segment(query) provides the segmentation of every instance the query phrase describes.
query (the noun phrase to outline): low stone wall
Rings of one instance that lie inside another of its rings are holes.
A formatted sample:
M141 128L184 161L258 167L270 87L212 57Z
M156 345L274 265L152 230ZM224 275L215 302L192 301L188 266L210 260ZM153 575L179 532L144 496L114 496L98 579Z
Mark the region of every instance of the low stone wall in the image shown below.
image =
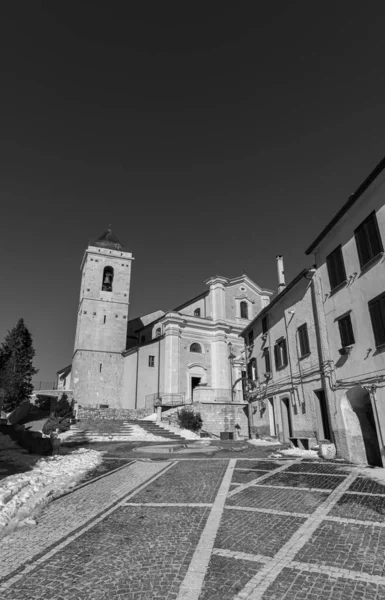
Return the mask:
M203 421L203 425L202 429L207 432L219 437L221 432L233 432L237 431L239 436L249 438L249 434L248 419L247 415L248 407L246 403L239 404L233 403L205 403L194 402L189 408L200 413Z
M77 415L77 420L113 420L138 419L142 419L154 412L152 408L134 409L115 409L111 408L105 409L99 409L95 408L78 406Z

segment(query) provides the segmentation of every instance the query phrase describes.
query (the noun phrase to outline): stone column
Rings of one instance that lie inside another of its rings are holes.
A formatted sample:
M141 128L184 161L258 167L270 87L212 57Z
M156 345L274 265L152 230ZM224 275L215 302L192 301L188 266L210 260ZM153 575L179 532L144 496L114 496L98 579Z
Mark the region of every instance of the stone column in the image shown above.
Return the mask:
M180 364L180 329L178 324L170 323L165 326L165 351L164 362L165 366L164 383L164 393L176 393L180 392L179 382Z
M213 388L230 390L231 386L230 381L230 376L229 351L225 333L218 331L212 339L211 349L212 369L212 386Z

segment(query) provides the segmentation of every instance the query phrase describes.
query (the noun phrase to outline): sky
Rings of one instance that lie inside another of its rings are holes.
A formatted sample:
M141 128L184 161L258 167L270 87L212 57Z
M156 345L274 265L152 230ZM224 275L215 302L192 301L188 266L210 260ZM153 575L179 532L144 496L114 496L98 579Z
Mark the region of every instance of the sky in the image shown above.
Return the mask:
M385 3L374 0L370 3L287 1L213 4L132 3L128 2L15 0L0 5L0 203L0 252L3 268L0 302L0 342L21 316L33 335L38 380L53 381L58 370L71 362L80 286L80 264L86 247L112 224L112 230L135 258L132 275L130 318L160 309L169 310L202 292L210 275L235 277L245 272L261 287L277 290L276 254L283 254L287 282L312 261L303 252L385 154Z

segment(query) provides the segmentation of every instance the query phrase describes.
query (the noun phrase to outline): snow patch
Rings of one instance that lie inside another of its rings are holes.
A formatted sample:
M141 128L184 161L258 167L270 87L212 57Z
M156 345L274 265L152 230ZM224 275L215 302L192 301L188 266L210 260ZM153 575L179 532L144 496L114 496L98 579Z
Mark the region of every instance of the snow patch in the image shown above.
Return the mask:
M319 458L317 451L300 449L301 448L288 448L290 449L285 449L277 451L277 452L270 455L271 458L278 458L283 455L284 456L289 456L307 458Z
M273 445L275 446L280 445L280 442L276 441L261 439L249 439L247 440L246 440L249 444L257 446L266 445Z
M23 465L30 470L25 472L12 475L0 481L0 539L22 524L34 525L35 520L32 516L41 511L49 501L74 487L83 477L86 473L96 468L102 461L102 454L94 450L80 449L75 451L70 454L44 458L32 465L32 461L37 459L29 455L28 459L20 452L20 448L7 436L0 434L0 448L7 448L6 452L1 451L1 462L5 461L20 465L20 460L25 461Z

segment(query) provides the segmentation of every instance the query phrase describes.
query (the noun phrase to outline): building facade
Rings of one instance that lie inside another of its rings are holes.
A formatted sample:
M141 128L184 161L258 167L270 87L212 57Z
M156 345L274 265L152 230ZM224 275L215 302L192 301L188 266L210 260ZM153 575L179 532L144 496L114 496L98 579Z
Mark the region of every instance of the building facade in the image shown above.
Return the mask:
M242 378L244 374L244 348L239 333L269 302L272 291L261 288L246 275L231 279L215 276L206 281L206 290L198 296L168 312L158 310L134 319L128 320L132 254L126 251L113 233L109 230L87 247L81 266L82 278L73 358L72 365L58 372L58 388L72 390L75 399L81 407L126 409L141 409L153 406L160 402L165 407L196 403L227 405L240 405L239 414L242 421L244 404ZM244 432L248 433L247 426L243 425Z
M335 441L341 456L354 462L367 462L373 465L384 466L385 398L385 259L384 254L385 232L385 159L372 172L307 250L306 254L313 256L317 268L314 279L326 367L329 383L330 410Z
M242 332L246 347L252 420L252 430L259 436L270 435L285 443L290 442L299 447L308 448L321 440L330 439L330 422L327 407L319 348L317 326L313 309L312 272L306 269L301 272L286 286L284 281L282 257L277 257L278 261L279 283L278 294Z

